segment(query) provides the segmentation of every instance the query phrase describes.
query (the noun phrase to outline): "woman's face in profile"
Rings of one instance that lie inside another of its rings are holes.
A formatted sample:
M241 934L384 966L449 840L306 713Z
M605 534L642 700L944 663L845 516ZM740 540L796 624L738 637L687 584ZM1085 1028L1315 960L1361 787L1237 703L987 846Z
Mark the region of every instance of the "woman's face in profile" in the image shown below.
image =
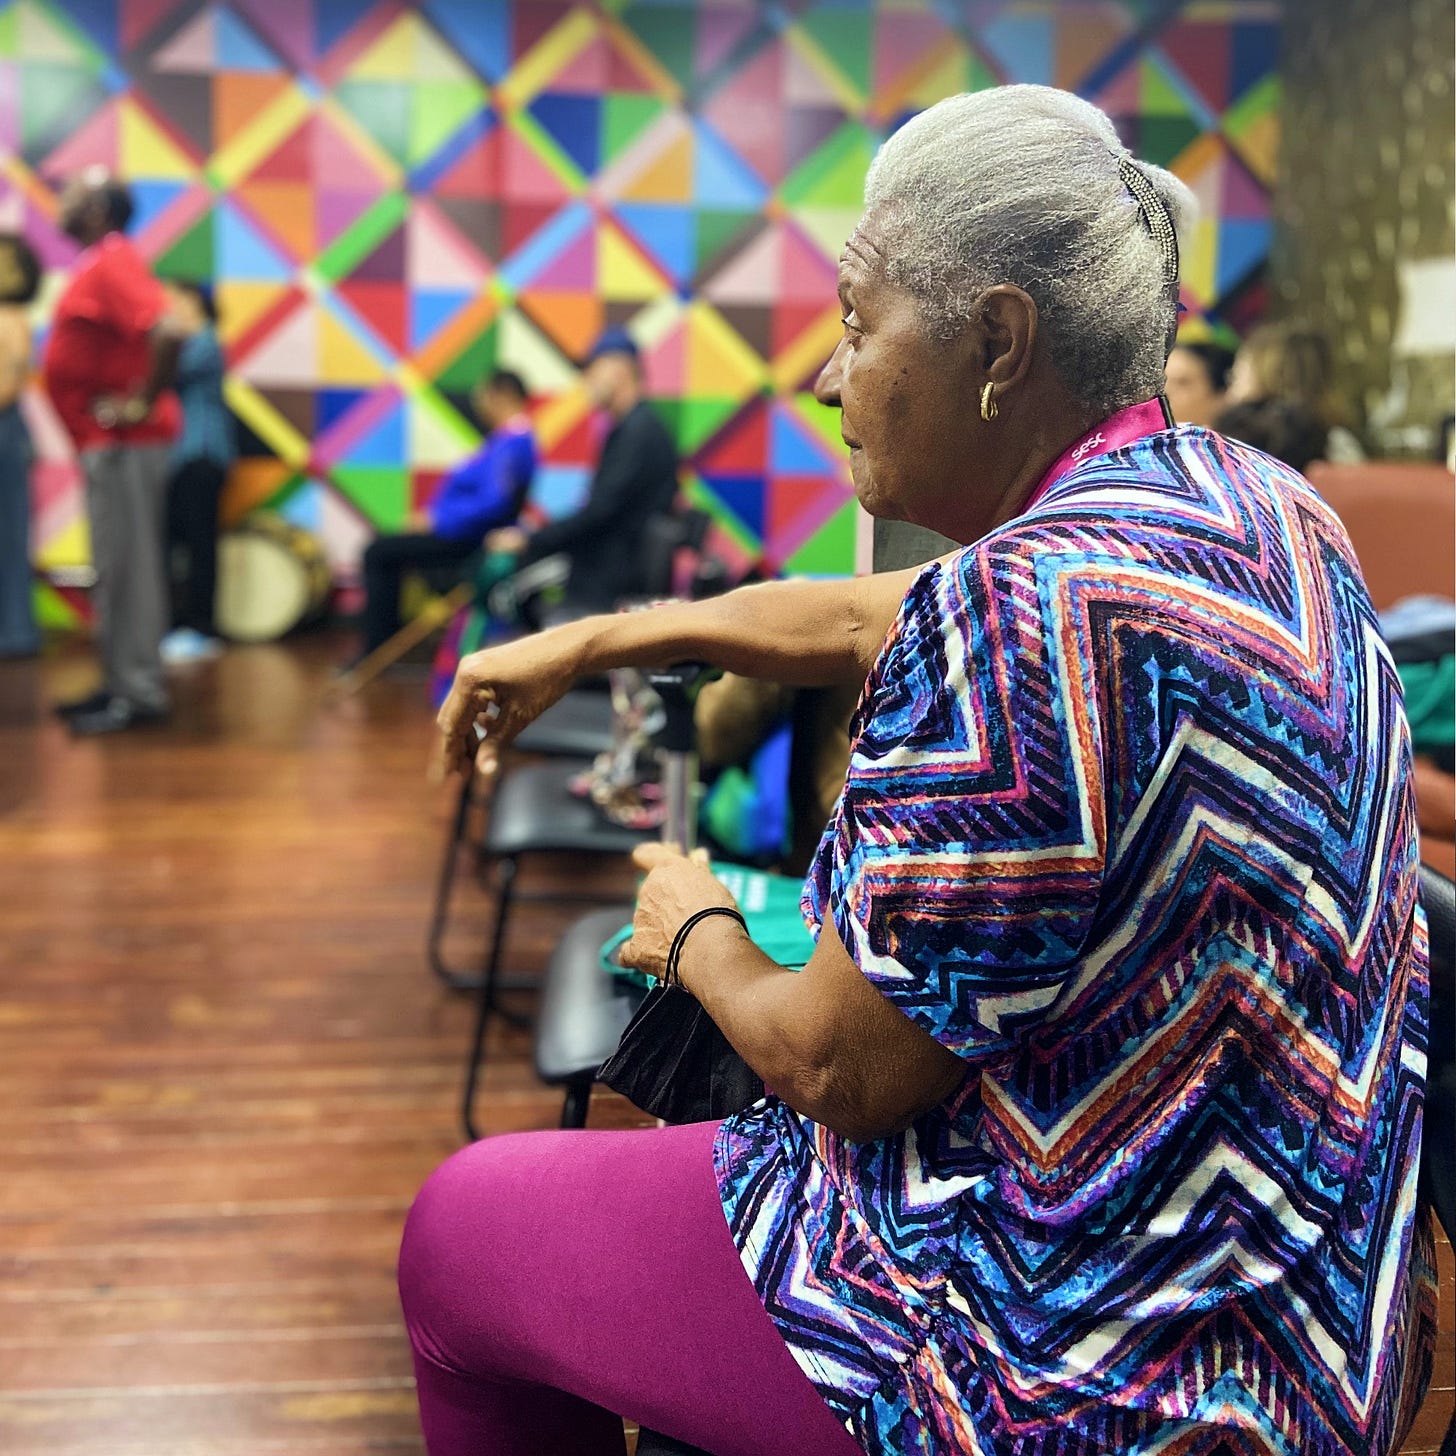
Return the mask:
M872 228L863 221L843 251L839 276L843 335L814 389L819 401L841 409L841 434L851 450L851 472L857 498L868 513L880 519L902 519L944 530L947 503L955 499L963 510L968 480L974 478L974 420L978 419L974 390L964 381L964 347L934 339L915 295L885 277L885 259Z

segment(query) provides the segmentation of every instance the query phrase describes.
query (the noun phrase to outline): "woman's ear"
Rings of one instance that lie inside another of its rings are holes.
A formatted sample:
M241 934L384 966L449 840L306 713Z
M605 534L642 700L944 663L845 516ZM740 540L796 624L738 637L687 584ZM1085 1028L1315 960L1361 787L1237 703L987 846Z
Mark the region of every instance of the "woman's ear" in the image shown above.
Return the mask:
M1015 285L1004 284L993 287L982 299L980 313L983 338L983 366L986 379L1001 391L1020 382L1031 367L1039 322L1037 306L1029 294Z

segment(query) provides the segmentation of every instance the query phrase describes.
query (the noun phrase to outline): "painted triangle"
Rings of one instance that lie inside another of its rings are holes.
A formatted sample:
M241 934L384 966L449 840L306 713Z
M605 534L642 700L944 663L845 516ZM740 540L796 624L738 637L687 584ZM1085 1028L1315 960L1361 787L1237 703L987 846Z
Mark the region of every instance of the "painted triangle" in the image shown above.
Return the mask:
M774 474L809 475L823 474L833 469L833 462L827 458L821 446L788 411L780 407L772 410L770 437L770 465Z
M871 84L873 16L867 11L851 11L840 9L817 8L800 17L799 25L861 96L867 94Z
M214 63L217 69L238 71L275 72L281 69L280 60L262 41L254 30L230 7L222 6L215 9L215 48Z
M119 102L113 102L94 114L64 143L46 158L41 170L46 177L58 181L97 163L118 170L120 133Z
M765 482L761 475L740 476L726 475L705 476L704 483L718 501L729 510L739 523L756 537L762 538L764 526Z
M1202 21L1181 17L1158 34L1158 46L1168 60L1214 111L1222 111L1230 98L1231 74L1231 38L1229 25L1225 22Z
M909 71L916 69L928 57L955 45L955 37L940 17L932 14L892 11L878 16L873 52L874 64L874 93L878 95L895 87Z
M337 295L395 352L404 353L410 350L409 301L405 289L399 282L366 277L356 273L337 287Z
M321 435L329 431L346 416L362 401L372 397L369 391L324 388L315 391L316 431Z
M153 54L150 64L152 71L209 74L218 69L217 22L217 6L210 6L202 11Z
M294 387L290 388L263 388L258 391L268 405L301 435L309 439L315 431L315 393L312 389Z
M481 75L493 81L503 78L510 68L512 56L511 27L513 10L519 15L519 8L500 4L481 5L478 0L425 0L425 12L456 49ZM526 54L524 47L515 54Z
M212 78L213 134L216 149L220 149L256 122L259 116L292 86L291 80L284 74L242 73L219 73Z
M769 410L762 400L750 404L730 429L726 430L704 455L699 467L706 475L763 476L767 469L769 446Z
M1054 82L1055 23L1050 16L1003 13L977 31L977 39L996 59L1008 82L1050 85Z
M557 292L570 291L591 292L597 288L597 243L594 231L590 228L585 228L529 281L529 290Z
M687 282L693 274L695 262L695 219L691 210L684 206L643 203L624 203L617 207L616 214L637 239L679 284Z
M470 295L477 293L485 286L490 270L486 260L427 199L416 199L407 223L409 244L407 281L415 288L430 288Z
M538 292L534 290L521 295L520 303L533 323L569 358L582 359L601 331L604 323L602 300L593 292Z
M598 97L552 93L548 92L537 96L529 106L530 113L584 176L594 173L600 160L601 103Z
M199 156L208 156L214 149L214 117L213 84L211 76L179 73L154 72L137 79L136 85L175 128L188 138Z
M459 313L475 296L474 292L417 288L409 293L409 326L408 347L411 352L419 350Z
M466 197L436 195L435 203L459 232L472 241L485 257L498 260L506 250L503 231L503 207L499 202L473 199Z
M766 188L753 171L709 128L699 124L695 129L695 144L693 198L698 204L719 209L753 208L761 204L766 195Z
M699 76L708 76L726 62L735 49L742 44L760 21L755 8L750 5L720 5L708 3L700 6L697 32L696 71Z
M158 26L163 18L175 11L175 0L120 0L119 44L122 51L128 52L141 46L145 40Z
M386 281L399 285L405 277L406 265L406 235L404 226L399 226L391 231L373 250L350 271L349 278L361 281Z
M306 305L298 308L242 359L233 361L234 367L241 377L259 387L311 389L318 381L318 327L314 310Z
M401 406L392 409L366 433L352 444L343 458L349 466L394 466L407 458L405 412Z

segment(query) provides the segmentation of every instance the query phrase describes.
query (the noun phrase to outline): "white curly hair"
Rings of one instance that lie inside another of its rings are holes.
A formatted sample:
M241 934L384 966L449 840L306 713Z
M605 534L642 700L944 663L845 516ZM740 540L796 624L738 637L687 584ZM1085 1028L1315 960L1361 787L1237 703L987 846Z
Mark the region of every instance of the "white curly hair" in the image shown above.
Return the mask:
M879 234L889 277L916 295L936 336L949 339L974 315L987 289L1006 282L1022 287L1036 303L1054 367L1075 397L1097 418L1160 392L1176 321L1177 295L1168 246L1153 235L1170 224L1181 244L1194 220L1197 205L1190 190L1168 171L1132 159L1105 112L1069 92L1036 85L1011 85L947 98L912 119L882 145L866 177L865 214Z

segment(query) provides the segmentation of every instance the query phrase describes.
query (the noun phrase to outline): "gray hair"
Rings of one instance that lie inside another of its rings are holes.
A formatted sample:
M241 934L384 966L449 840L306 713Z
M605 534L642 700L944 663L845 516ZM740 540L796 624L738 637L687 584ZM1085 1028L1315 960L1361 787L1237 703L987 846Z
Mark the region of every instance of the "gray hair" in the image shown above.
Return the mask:
M884 230L888 277L916 294L936 335L949 340L973 317L986 290L1002 282L1021 286L1036 303L1054 366L1072 393L1098 418L1161 391L1168 349L1176 327L1176 285L1166 278L1165 251L1149 229L1161 220L1147 217L1131 187L1160 201L1181 243L1197 211L1192 192L1170 172L1132 159L1107 115L1074 94L1036 85L1012 85L947 98L909 121L882 145L867 175L866 212ZM1130 165L1139 173L1130 185L1122 173Z

